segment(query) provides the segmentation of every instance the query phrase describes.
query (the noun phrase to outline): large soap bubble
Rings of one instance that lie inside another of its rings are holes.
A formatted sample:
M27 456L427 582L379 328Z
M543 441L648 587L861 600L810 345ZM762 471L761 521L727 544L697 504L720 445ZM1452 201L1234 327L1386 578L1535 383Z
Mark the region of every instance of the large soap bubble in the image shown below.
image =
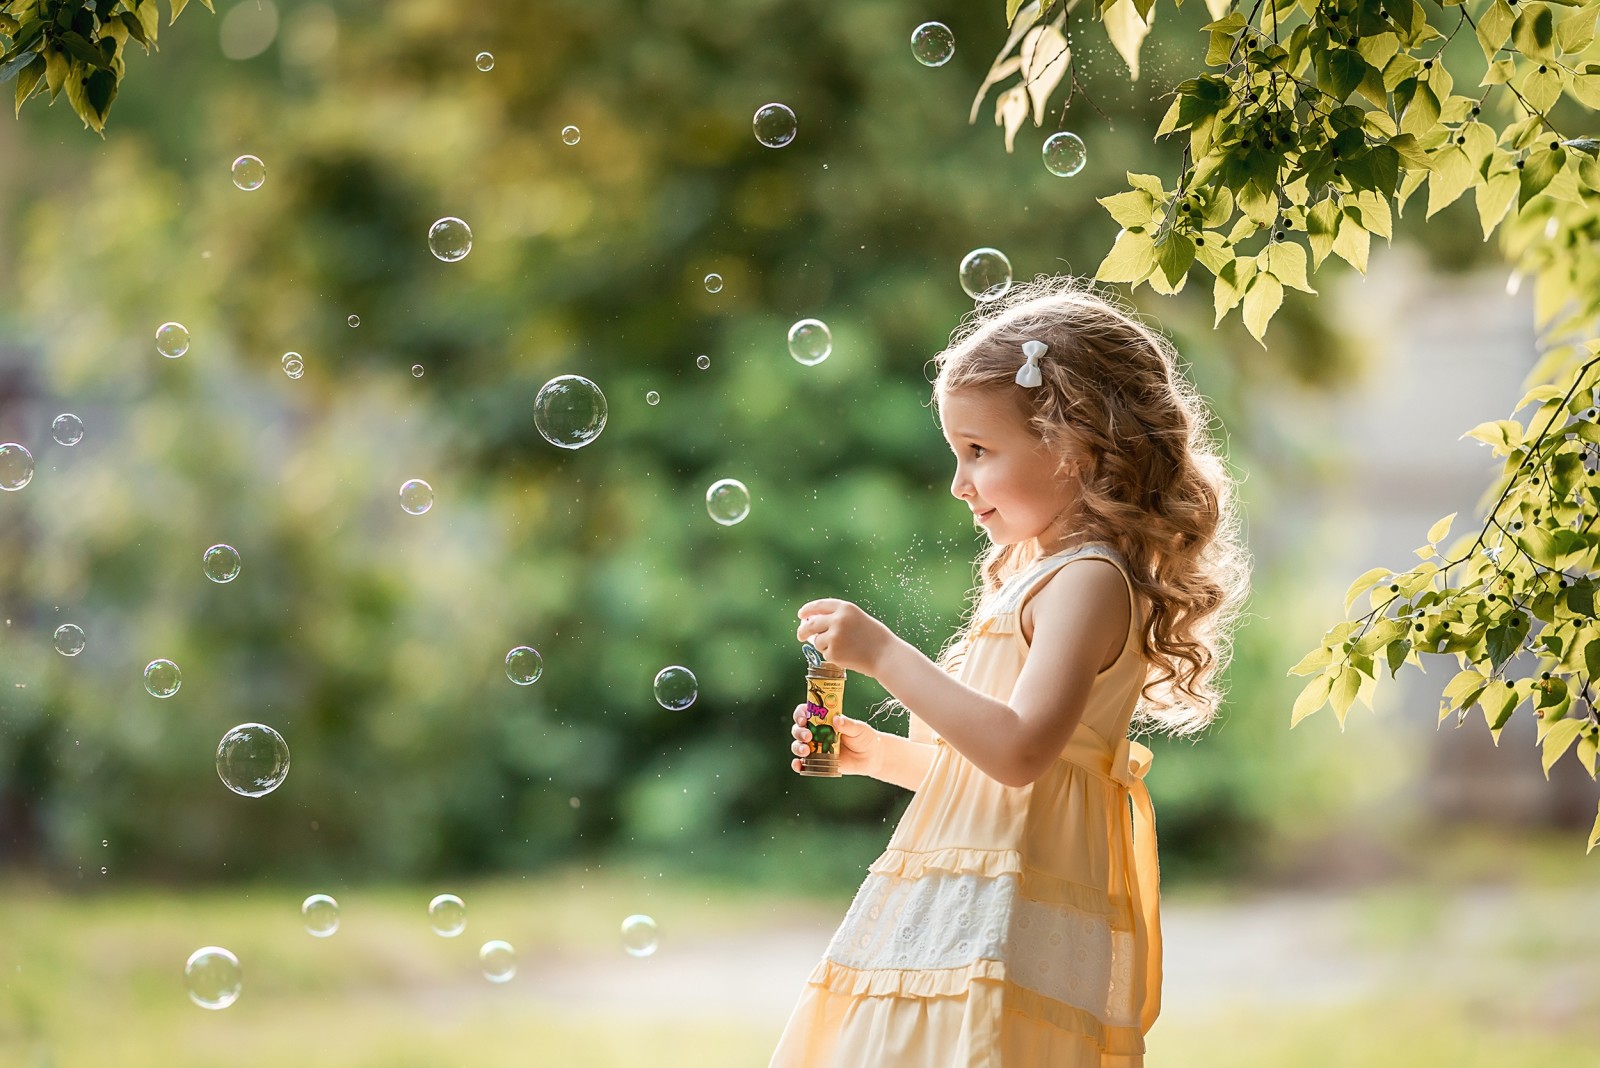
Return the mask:
M1056 176L1071 177L1082 171L1086 163L1086 146L1077 134L1066 131L1054 133L1044 141L1042 152L1045 168Z
M494 57L491 52L484 51L477 54L475 58L475 65L480 71L487 72L493 69L495 61Z
M252 191L260 188L265 183L266 169L262 160L255 156L246 154L237 157L231 167L233 184L241 190Z
M31 481L35 467L34 459L30 451L19 443L0 443L0 490L13 491L22 489Z
M190 998L198 1005L206 1009L219 1010L230 1006L238 999L242 986L242 973L238 959L227 949L209 945L197 950L189 957L185 967L185 982Z
M996 249L984 247L971 251L962 260L959 271L960 280L963 290L975 300L986 302L1004 295L1011 287L1013 278L1011 263L1004 253Z
M269 726L253 722L239 725L226 732L219 743L216 755L216 765L219 778L232 792L249 797L263 796L278 788L286 778L290 765L289 747L281 735Z
M428 233L428 241L430 249L435 257L444 262L456 262L464 258L471 251L473 240L472 232L464 221L455 217L444 217L432 224Z
M65 446L73 446L80 442L84 435L84 425L80 417L72 413L62 413L53 419L51 429L53 439L58 443Z
M753 126L756 138L763 145L770 148L781 148L792 142L797 132L797 120L793 110L781 103L768 103L759 108L754 115Z
M157 350L162 355L169 358L180 358L188 350L190 343L190 334L186 327L177 322L166 322L157 329L155 337Z
M594 441L604 428L607 418L607 402L599 387L591 381L579 375L561 375L549 381L539 390L534 402L535 429L550 443L562 448L576 450Z
M661 670L656 676L654 682L654 691L656 699L661 706L673 711L681 711L692 705L698 696L698 685L696 677L689 668L678 665L672 665Z
M519 685L530 685L538 680L542 673L542 655L535 649L528 646L518 646L509 651L505 659L506 672L509 679Z
M174 662L164 659L158 659L147 664L144 673L145 688L151 695L160 698L168 698L176 694L181 686L181 672Z
M485 977L491 982L504 983L513 978L516 972L516 956L514 948L506 941L494 940L484 944L480 949L479 956Z
M622 939L625 950L634 957L646 957L654 953L658 947L658 932L656 922L648 915L637 914L629 916L622 922L621 931Z
M787 336L789 352L797 362L809 366L820 363L830 355L832 350L832 340L831 331L825 323L817 319L807 318L795 322L790 328Z
M430 485L422 479L409 479L401 485L399 495L403 510L412 515L420 515L425 513L433 506L434 496Z
M207 577L215 583L223 584L233 581L241 571L241 560L239 552L233 546L223 543L219 543L208 548L203 555L203 569Z
M746 486L739 480L729 478L716 481L707 489L706 502L709 515L720 525L731 526L740 522L748 516L750 509L750 495Z
M911 47L914 57L925 66L934 67L942 66L952 58L955 50L955 41L952 31L943 23L931 21L919 25L911 34Z
M435 933L442 937L456 937L464 931L466 924L466 907L461 898L452 894L441 894L432 899L428 907L430 923Z
M324 894L313 894L304 900L301 910L303 919L307 932L318 938L328 938L337 931L340 920L340 911L337 901L331 896Z
M70 623L64 623L58 627L54 633L54 646L60 654L70 657L80 654L86 646L86 636L81 627Z

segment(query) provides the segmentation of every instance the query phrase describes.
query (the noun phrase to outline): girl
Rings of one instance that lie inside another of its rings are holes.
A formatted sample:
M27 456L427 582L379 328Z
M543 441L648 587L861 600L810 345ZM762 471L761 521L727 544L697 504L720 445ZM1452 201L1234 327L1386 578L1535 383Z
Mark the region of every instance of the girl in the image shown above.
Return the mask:
M1190 735L1215 717L1232 627L1248 591L1249 557L1239 541L1233 482L1210 440L1204 403L1183 378L1171 345L1093 287L1070 278L1041 278L977 309L938 357L933 402L956 463L951 491L988 537L972 612L936 664L851 602L825 598L802 606L797 634L834 663L876 678L910 714L905 739L840 716L841 769L910 788L916 793L811 977L771 1059L771 1068L1137 1068L1160 1003L1161 975L1157 856L1152 808L1143 781L1152 753L1127 737L1130 726ZM792 750L804 755L810 740L803 705L795 710Z

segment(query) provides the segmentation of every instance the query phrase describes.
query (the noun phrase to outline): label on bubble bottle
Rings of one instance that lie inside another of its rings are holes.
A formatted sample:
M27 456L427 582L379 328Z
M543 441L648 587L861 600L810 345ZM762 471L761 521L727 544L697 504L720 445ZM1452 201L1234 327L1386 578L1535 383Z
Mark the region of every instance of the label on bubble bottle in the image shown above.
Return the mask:
M833 723L842 710L845 679L844 670L833 663L821 663L809 668L806 675L807 687L806 697L807 727L811 731L810 752L802 758L801 775L837 777L842 774L839 768L839 739Z

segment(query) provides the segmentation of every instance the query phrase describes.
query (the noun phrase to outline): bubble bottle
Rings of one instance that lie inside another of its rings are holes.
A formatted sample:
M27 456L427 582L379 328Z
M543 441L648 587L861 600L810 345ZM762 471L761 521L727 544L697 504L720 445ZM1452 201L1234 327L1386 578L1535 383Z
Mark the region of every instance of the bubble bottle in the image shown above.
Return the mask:
M802 758L800 774L823 777L839 777L838 734L829 720L841 712L846 673L842 666L826 661L813 645L808 642L801 646L807 661L806 682L806 710L808 714L806 725L812 734L808 754Z

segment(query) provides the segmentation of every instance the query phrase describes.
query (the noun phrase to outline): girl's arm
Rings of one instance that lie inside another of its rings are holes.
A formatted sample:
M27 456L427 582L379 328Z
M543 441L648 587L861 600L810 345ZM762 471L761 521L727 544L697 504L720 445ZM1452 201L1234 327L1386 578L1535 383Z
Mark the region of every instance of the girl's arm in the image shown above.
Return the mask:
M1088 692L1111 643L1108 634L1126 635L1128 613L1126 586L1114 565L1062 567L1034 597L1033 655L1028 657L1008 702L990 697L960 682L853 603L829 599L811 602L801 608L800 639L811 641L828 659L876 678L886 690L991 778L1015 788L1033 783L1059 755L1081 719ZM1121 617L1120 633L1112 624Z
M936 745L882 732L876 741L873 765L868 773L872 777L915 792L926 776L935 754Z

